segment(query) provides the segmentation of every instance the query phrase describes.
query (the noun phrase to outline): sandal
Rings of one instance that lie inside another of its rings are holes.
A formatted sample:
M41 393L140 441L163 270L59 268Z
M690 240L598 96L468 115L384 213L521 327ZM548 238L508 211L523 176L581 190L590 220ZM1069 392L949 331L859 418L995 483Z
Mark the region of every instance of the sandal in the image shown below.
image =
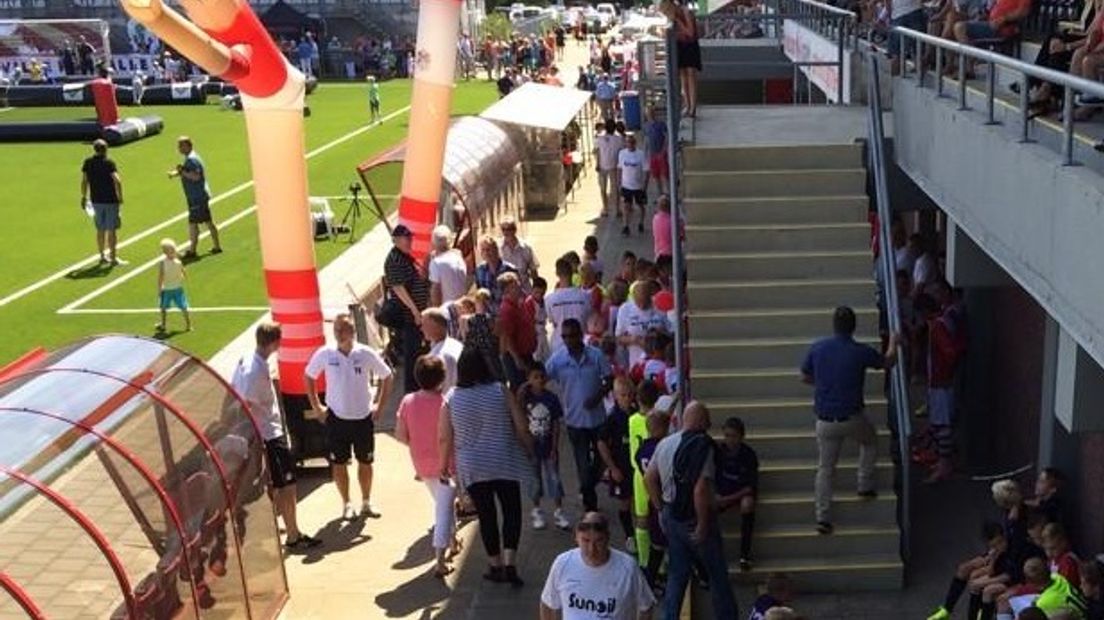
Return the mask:
M432 572L432 577L439 579L443 579L454 571L453 567L446 566L435 566Z
M496 583L502 583L506 581L504 567L500 566L490 566L487 571L483 575L483 579Z

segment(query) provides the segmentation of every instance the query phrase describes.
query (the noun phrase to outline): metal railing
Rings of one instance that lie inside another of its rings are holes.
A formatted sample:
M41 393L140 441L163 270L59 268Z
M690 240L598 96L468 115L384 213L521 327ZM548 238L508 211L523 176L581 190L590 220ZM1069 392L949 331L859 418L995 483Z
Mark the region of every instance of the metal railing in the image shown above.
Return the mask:
M934 53L934 88L938 97L944 96L944 68L949 53L986 66L985 94L986 124L1001 124L995 116L997 67L1019 74L1019 98L1017 108L1020 119L1020 142L1030 142L1031 110L1030 102L1031 78L1049 83L1064 90L1062 118L1062 150L1063 165L1076 165L1074 158L1074 99L1079 92L1104 99L1104 84L1028 63L999 53L962 44L897 26L894 30L903 38L902 49L914 51L914 63L902 63L902 78L914 74L919 86L925 87L929 73L924 58L929 49ZM968 103L967 62L959 61L957 76L957 97L960 111L970 109Z
M769 0L761 12L713 14L699 19L699 31L702 40L744 40L756 38L778 39L784 41L785 22L792 21L836 44L836 59L828 61L799 60L780 62L767 61L756 63L765 66L777 65L794 66L794 92L796 98L798 90L798 78L802 68L833 67L838 71L836 102L845 102L845 82L843 78L849 49L853 49L858 35L857 21L854 13L813 0Z
M665 79L666 119L668 130L667 147L670 209L672 220L671 230L672 240L672 268L671 279L674 296L675 323L672 327L675 341L676 363L679 372L678 389L679 408L691 399L688 359L688 327L686 315L686 269L682 235L682 223L686 220L680 190L680 143L681 95L674 26L670 25L665 31L666 55Z
M869 71L868 104L869 115L868 126L869 137L868 150L869 168L873 176L878 222L878 261L877 268L880 272L880 296L890 334L902 334L902 328L896 277L895 254L892 244L892 214L887 179L887 166L878 67L879 57L869 53L866 57ZM895 427L898 452L898 473L900 477L899 500L899 523L902 539L901 543L902 557L907 560L911 549L911 462L910 457L911 413L903 345L898 343L898 362L889 372L888 393L890 424Z

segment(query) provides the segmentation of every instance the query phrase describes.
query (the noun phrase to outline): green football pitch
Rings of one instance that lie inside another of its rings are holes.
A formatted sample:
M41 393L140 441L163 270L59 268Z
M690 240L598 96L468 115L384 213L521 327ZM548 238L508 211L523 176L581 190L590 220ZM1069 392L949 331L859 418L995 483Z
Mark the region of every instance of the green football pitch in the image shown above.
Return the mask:
M0 228L0 367L38 345L51 349L85 336L103 333L133 333L153 336L157 315L156 269L148 265L160 255L158 243L166 236L181 244L187 241L184 197L179 183L165 174L181 160L175 146L177 135L188 134L206 163L214 213L225 253L209 255L210 240L200 240L200 259L188 264L187 294L191 305L201 310L193 315L194 331L186 333L171 330L183 324L176 311L169 318L171 342L203 357L210 356L255 321L266 307L243 115L220 108L213 97L208 105L122 108L121 115L156 114L165 119L163 134L109 150L120 171L124 190L119 256L129 264L112 267L97 264L94 226L79 204L80 164L92 152L89 144L71 143L5 144L0 150L0 186L8 189L0 207L4 223ZM356 165L406 138L411 82L403 80L381 84L384 124L367 127L367 88L354 84L322 84L307 100L312 113L305 121L310 195L328 197L338 219L345 211L349 184L357 180ZM497 98L492 84L471 82L457 85L453 100L453 115L477 114ZM23 109L0 110L0 122L74 119L93 116L91 108ZM393 209L402 167L385 165L371 180L382 204ZM349 247L347 234L339 241L317 240L314 248L320 269ZM359 236L377 224L369 209L356 228Z

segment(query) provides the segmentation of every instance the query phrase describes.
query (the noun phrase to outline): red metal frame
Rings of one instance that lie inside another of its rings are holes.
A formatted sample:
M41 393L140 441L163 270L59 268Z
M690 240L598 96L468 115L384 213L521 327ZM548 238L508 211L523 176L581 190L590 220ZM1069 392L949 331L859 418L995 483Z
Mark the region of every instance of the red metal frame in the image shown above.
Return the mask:
M23 373L39 363L47 357L47 351L41 347L36 347L12 361L12 362L0 368L0 381L12 376Z
M86 532L107 560L119 584L128 613L133 618L138 617L136 603L128 577L117 555L101 531L80 511L67 499L45 485L19 471L0 464L0 472L18 480L34 488L43 496L69 516L78 526Z
M168 514L182 542L181 549L186 565L191 565L187 549L183 543L185 539L186 531L179 513L167 492L151 470L135 455L113 438L82 422L70 420L59 415L39 410L0 407L0 413L9 412L31 414L67 423L80 430L96 437L136 469L155 492ZM191 573L188 580L192 583L192 599L196 610L200 609L195 583L191 581Z
M227 517L233 519L234 511L232 490L221 458L204 433L185 415L164 397L142 385L136 384L131 381L97 370L51 366L46 372L68 372L89 374L126 384L138 389L147 395L154 401L172 413L194 436L207 452L222 482L226 503ZM236 527L231 527L239 570L244 595L243 600L246 606L248 616L252 617L249 591L245 576L245 570L242 561L242 542Z
M12 598L21 606L29 618L36 620L45 620L46 616L36 604L26 591L6 573L0 571L0 587L7 591Z

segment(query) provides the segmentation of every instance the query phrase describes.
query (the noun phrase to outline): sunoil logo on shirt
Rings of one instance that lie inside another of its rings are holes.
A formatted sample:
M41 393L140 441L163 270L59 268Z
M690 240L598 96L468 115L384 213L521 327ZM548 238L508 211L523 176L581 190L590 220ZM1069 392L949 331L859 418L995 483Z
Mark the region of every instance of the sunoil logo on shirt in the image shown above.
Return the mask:
M602 600L595 600L581 597L571 592L568 599L569 608L598 613L600 617L613 617L616 609L616 599L612 597Z

